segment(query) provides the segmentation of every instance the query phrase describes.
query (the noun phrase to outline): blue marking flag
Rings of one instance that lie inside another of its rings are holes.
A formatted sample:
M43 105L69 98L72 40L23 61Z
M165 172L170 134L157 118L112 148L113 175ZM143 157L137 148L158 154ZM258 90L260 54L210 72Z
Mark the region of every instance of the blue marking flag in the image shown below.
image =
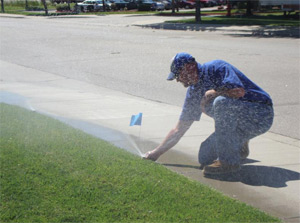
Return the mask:
M130 123L130 126L137 125L141 125L142 119L142 113L140 113L136 115L132 115Z

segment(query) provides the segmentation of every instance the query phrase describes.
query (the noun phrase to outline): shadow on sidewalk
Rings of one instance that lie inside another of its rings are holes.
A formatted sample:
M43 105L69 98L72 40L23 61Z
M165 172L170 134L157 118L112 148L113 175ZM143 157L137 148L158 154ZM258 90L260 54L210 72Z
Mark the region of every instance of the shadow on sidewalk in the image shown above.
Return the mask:
M277 188L286 187L288 181L300 180L300 173L286 169L277 167L262 166L254 165L244 165L238 173L227 174L221 175L214 175L216 176L208 175L204 177L212 179L223 181L234 182L240 182L248 185L255 186L264 186Z
M191 165L179 164L173 164L163 163L162 165L169 167L173 167L186 168L197 169L201 170L200 166Z
M276 188L287 187L287 182L300 180L300 173L295 171L290 170L278 167L267 166L259 165L252 165L260 161L252 159L246 159L242 163L240 172L218 175L204 175L205 178L222 181L233 182L240 182L248 185L255 186L264 186ZM182 158L179 163L177 162L165 162L161 164L164 166L177 169L178 168L182 170L182 168L187 169L194 169L193 172L198 171L202 176L200 165L194 165L194 163L190 164L190 160L185 160L181 157ZM185 171L179 171L182 172L187 172Z
M171 30L194 31L211 32L215 32L217 31L222 32L223 35L228 35L236 37L247 37L268 38L300 38L299 27L273 27L263 26L252 28L248 28L248 26L240 26L233 28L229 25L223 24L225 25L215 24L190 24L174 23L170 23L164 22L166 23L159 23L140 25L134 25L136 26L144 28L160 29Z
M267 38L300 38L300 34L299 27L289 27L279 28L275 28L259 27L261 28L254 29L250 32L246 32L243 34L227 34L234 37L248 37Z

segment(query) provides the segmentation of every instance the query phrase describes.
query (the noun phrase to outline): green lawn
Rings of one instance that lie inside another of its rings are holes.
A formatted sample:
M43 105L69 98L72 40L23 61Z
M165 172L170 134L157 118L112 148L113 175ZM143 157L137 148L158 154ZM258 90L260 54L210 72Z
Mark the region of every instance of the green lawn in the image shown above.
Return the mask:
M228 197L195 181L190 180L169 170L163 166L153 162L142 159L99 139L72 128L54 119L14 106L0 104L0 121L1 125L0 140L0 165L1 200L0 204L1 222L278 222L279 220L260 211Z

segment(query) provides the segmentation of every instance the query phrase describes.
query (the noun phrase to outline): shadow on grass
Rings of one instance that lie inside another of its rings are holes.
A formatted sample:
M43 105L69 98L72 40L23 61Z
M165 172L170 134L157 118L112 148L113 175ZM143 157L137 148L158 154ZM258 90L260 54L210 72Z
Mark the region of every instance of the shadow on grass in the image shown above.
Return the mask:
M288 170L283 168L266 166L250 165L244 165L239 172L235 173L220 175L206 175L205 177L212 179L223 181L234 182L240 182L248 185L255 186L264 186L276 188L287 187L287 182L292 181L300 180L300 173L295 171Z

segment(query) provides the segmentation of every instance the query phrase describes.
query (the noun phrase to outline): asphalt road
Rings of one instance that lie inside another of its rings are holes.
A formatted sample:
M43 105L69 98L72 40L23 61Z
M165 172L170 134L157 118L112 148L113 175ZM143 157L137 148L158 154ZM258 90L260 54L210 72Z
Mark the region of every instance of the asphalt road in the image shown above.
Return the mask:
M185 51L194 55L200 63L215 59L222 59L231 63L240 69L251 79L268 92L273 98L275 110L275 120L271 132L299 139L300 135L299 106L300 69L299 62L299 38L292 38L274 37L270 38L244 35L238 35L234 32L225 32L215 31L212 27L200 31L174 30L143 28L134 25L146 23L158 23L164 20L175 19L166 17L132 15L88 16L40 17L0 16L0 47L0 60L47 72L96 84L100 86L116 90L148 99L179 106L183 103L186 90L179 84L165 80L168 73L171 59L177 52Z

